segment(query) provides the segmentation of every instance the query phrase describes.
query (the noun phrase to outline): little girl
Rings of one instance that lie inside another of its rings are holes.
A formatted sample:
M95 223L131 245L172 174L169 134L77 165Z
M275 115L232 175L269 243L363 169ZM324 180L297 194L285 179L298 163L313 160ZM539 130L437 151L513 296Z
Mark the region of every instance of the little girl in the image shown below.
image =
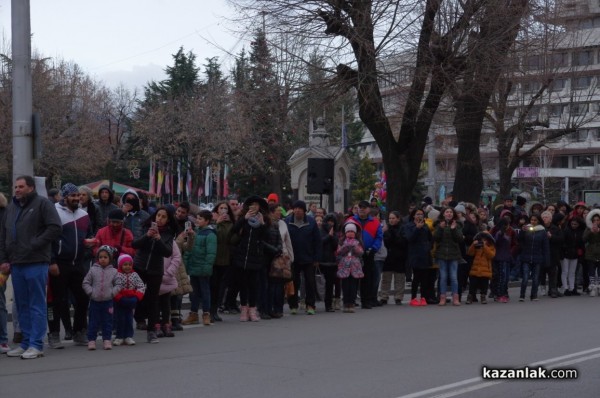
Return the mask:
M342 241L337 252L338 267L337 276L341 279L343 296L343 312L348 313L353 313L356 299L359 279L364 277L361 260L364 250L361 242L357 239L358 231L360 227L355 223L351 222L347 222L344 226L344 231L345 237Z
M113 299L119 290L116 280L117 271L112 265L113 248L105 245L98 248L96 261L90 269L83 281L82 286L87 295L90 296L89 314L88 339L88 350L96 350L96 340L99 328L102 328L103 347L106 351L112 349L111 337L112 333L113 313Z
M116 282L119 288L119 292L115 295L115 309L116 337L113 344L117 346L122 344L129 345L136 345L133 336L134 332L133 325L133 313L138 302L142 300L145 290L145 286L141 278L133 269L133 260L131 256L127 254L121 254L118 259L118 273L116 277Z
M473 263L470 271L469 292L467 299L466 304L471 304L475 299L477 290L480 290L480 300L481 304L487 304L486 296L489 282L492 277L492 262L496 254L495 241L493 237L487 232L479 232L474 238L473 242L468 249L468 255L473 257Z

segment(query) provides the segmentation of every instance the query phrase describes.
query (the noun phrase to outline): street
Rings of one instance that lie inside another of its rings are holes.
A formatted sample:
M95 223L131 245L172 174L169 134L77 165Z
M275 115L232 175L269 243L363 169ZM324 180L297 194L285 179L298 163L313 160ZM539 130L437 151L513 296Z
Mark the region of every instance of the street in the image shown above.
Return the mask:
M356 314L325 313L320 302L316 316L286 314L283 319L243 324L233 315L223 315L224 322L209 327L190 326L172 338L164 338L156 345L145 344L145 332L136 332L136 347L119 346L110 351L87 351L86 347L75 347L69 342L64 350L45 349L45 358L29 361L0 356L0 389L3 397L53 397L84 396L88 398L121 396L178 397L192 396L207 397L342 397L346 398L459 397L597 397L600 384L600 322L597 315L600 298L583 297L543 298L538 302L517 302L517 288L511 288L512 301L507 304L496 303L424 308L390 305L370 310L357 310ZM549 368L575 368L579 372L577 380L485 380L481 378L482 366L493 368L521 368L528 364Z

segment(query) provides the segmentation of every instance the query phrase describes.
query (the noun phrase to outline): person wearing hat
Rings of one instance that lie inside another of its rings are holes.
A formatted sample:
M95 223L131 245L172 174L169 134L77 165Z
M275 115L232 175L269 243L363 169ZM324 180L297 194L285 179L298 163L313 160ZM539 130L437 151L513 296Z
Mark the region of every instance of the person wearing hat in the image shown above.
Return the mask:
M116 252L114 257L117 258L121 254L127 254L133 257L136 251L132 246L133 239L133 235L131 231L124 227L124 222L125 214L121 209L117 208L110 211L107 217L108 225L99 229L95 237L91 242L94 244L94 255L96 255L99 247L103 245L108 245L114 248Z
M97 224L98 229L103 227L107 225L108 221L108 217L109 213L113 210L118 209L118 207L114 202L114 193L112 189L107 185L101 185L98 190L98 200L95 202L97 206L98 211L98 215L97 219L98 225Z
M60 236L53 244L51 264L49 268L49 287L52 293L52 301L49 306L54 316L48 318L48 343L51 348L63 348L59 337L61 319L65 320L68 328L70 323L69 299L71 295L74 299L74 307L73 338L75 343L81 345L87 344L86 330L87 326L87 311L89 303L89 299L82 287L82 283L87 271L83 261L85 251L81 249L86 246L90 248L94 244L88 239L92 238L91 222L87 213L80 208L80 195L78 187L71 183L66 183L61 190L62 201L54 204L62 222L62 232Z
M375 264L374 260L375 254L381 247L383 243L383 232L382 227L378 219L370 216L370 205L368 201L363 200L358 203L358 214L353 217L353 220L361 226L364 251L363 258L363 267L364 277L361 282L360 286L361 304L361 308L366 309L370 309L374 306L378 306L382 305L377 300L377 289L374 288L375 268Z
M294 261L293 265L295 294L287 299L292 314L296 314L298 310L298 293L300 286L301 278L301 274L304 274L305 288L305 297L306 311L308 315L315 315L316 290L315 269L321 257L322 246L319 228L314 218L306 214L307 210L305 202L301 200L296 200L292 206L292 212L285 219L289 232L292 243L294 254Z
M231 239L235 244L232 255L232 263L235 268L236 275L240 285L240 301L241 305L240 318L241 323L249 321L255 322L260 320L257 308L257 302L260 284L259 275L266 265L268 255L265 251L268 247L260 243L268 241L269 235L270 219L267 201L253 194L244 201L240 215L231 230Z
M281 206L278 195L275 193L270 193L267 197L267 201L268 205L274 204L278 206L280 209L282 217L286 217L287 216L287 212L283 206Z
M364 251L360 237L360 225L350 218L343 226L344 237L341 241L337 253L338 268L336 275L340 278L343 292L343 312L348 313L354 313L354 309L358 288L359 282L364 276L361 259Z
M62 223L55 207L50 200L37 194L35 190L35 179L31 176L20 176L15 179L13 199L7 204L3 217L4 223L0 223L0 272L11 275L16 306L23 339L17 347L7 352L7 356L33 359L43 356L43 349L47 315L46 292L52 242L60 236Z

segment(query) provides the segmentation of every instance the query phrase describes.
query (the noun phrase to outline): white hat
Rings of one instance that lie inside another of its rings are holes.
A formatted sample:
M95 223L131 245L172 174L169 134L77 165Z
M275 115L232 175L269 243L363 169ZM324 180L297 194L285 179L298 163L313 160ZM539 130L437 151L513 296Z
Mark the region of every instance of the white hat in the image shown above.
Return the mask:
M349 223L345 225L344 231L345 233L351 231L356 233L357 232L357 228L355 224L353 223Z

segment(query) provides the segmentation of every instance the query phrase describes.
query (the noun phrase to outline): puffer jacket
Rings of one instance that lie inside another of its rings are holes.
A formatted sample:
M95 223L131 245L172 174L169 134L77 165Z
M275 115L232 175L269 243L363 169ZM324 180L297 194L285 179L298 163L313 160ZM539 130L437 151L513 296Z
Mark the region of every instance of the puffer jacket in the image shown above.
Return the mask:
M435 230L434 235L434 240L437 244L436 251L436 258L440 260L461 260L462 256L460 247L464 241L461 224L458 221L456 227L453 229L449 226L442 228L438 225Z
M178 270L181 264L181 253L177 244L173 244L173 248L172 255L169 257L164 259L164 272L159 292L159 296L174 291L178 286L177 276Z
M195 236L193 236L193 245L191 251L185 253L185 265L188 275L193 276L211 276L213 272L213 268L217 252L217 237L214 229L212 226L208 226L201 229L197 230Z
M398 224L393 226L389 224L387 231L385 231L383 235L384 245L387 249L387 256L384 263L383 271L390 272L406 273L407 249L407 240L403 233L402 225Z
M590 261L600 261L600 232L596 233L592 232L592 218L596 215L600 215L600 209L595 209L590 211L586 217L586 228L583 234L583 240L586 244L585 255L585 260Z
M184 257L186 252L191 251L194 241L188 237L187 240L185 235L180 234L175 241L182 256L181 260L182 264L178 268L176 277L178 285L176 289L172 291L172 295L181 295L193 292L189 277L186 270Z
M492 262L496 254L496 250L493 244L485 242L482 247L477 248L473 242L468 249L467 254L473 258L473 262L469 274L471 276L491 279L492 275Z
M322 249L321 253L320 266L337 266L336 253L338 246L338 238L336 230L337 230L335 225L332 229L334 233L330 234L330 229L324 221L320 229L321 235Z
M262 225L256 228L250 226L245 218L241 217L234 225L231 231L231 241L237 242L232 255L232 264L237 267L250 270L260 270L265 266L266 260L263 242L267 241L269 232L267 225Z
M231 221L225 221L220 223L216 224L217 247L216 258L214 264L216 266L229 266L231 263L231 247L229 239L229 235L233 224Z
M432 267L432 258L431 254L433 242L433 237L430 229L427 224L421 228L417 228L416 224L413 221L403 224L402 230L407 242L407 267L422 269Z
M545 228L539 224L534 227L529 227L525 230L520 232L518 236L519 245L521 250L520 254L521 262L532 264L539 264L543 267L550 267L550 255L549 242Z
M564 231L564 249L563 254L564 258L571 259L577 259L583 256L585 249L585 244L583 240L583 236L584 230L583 225L576 229L571 228L569 224Z
M117 283L117 270L111 265L103 267L96 263L90 268L90 269L84 278L82 284L83 289L88 296L94 301L103 301L112 300L119 292L121 288Z

